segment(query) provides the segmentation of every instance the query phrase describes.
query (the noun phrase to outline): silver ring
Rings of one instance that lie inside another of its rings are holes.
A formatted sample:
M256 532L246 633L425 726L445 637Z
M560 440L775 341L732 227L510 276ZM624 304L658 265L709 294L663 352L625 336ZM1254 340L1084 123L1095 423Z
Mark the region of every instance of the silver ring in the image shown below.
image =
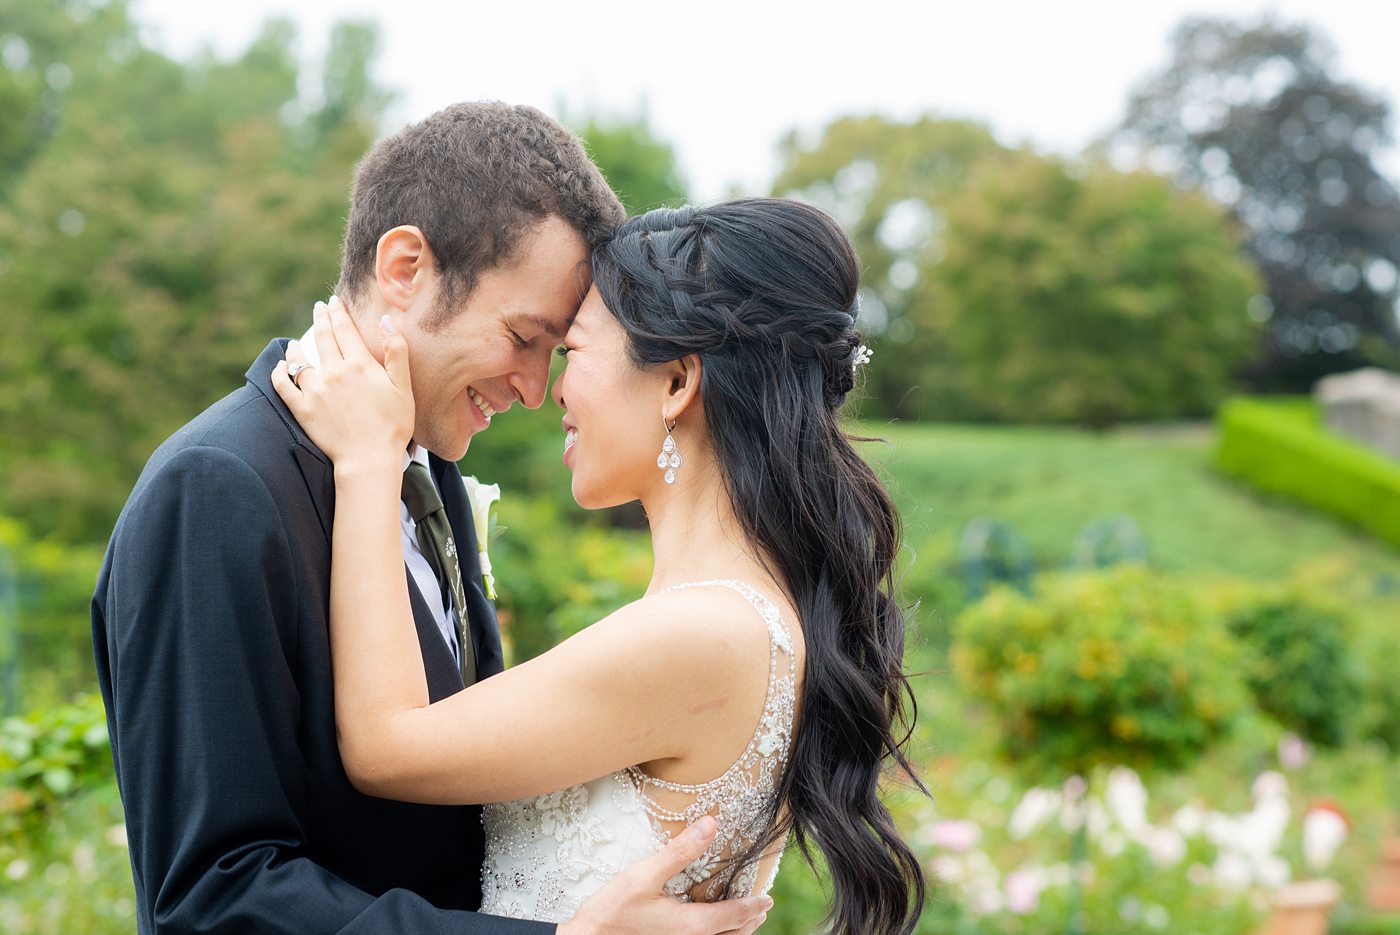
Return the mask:
M313 364L306 362L299 362L289 366L288 371L288 376L292 383L299 389L298 377L304 371L310 369L315 369Z

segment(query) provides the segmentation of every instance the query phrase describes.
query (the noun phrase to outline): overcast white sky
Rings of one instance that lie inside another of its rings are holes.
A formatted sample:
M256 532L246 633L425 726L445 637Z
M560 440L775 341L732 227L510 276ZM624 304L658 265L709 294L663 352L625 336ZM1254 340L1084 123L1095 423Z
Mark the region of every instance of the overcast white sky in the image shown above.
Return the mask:
M843 113L876 111L903 118L927 111L983 120L1007 143L1029 142L1050 151L1074 152L1119 120L1131 85L1166 62L1170 30L1183 16L1197 12L1251 19L1267 10L1320 27L1337 46L1337 73L1384 95L1400 108L1400 4L1393 0L1214 0L1079 0L1004 2L936 0L784 3L732 0L593 3L503 0L488 3L421 0L253 0L216 4L178 0L135 0L135 14L156 46L183 57L207 45L226 55L242 50L266 18L286 15L299 24L303 56L311 62L323 54L332 22L350 17L377 21L382 43L377 73L382 84L400 93L388 130L456 100L487 98L533 104L551 112L596 110L626 114L645 106L657 133L674 144L697 199L721 198L732 188L763 193L776 170L775 142L791 128L814 130ZM1393 147L1384 161L1391 178L1400 177L1400 159Z

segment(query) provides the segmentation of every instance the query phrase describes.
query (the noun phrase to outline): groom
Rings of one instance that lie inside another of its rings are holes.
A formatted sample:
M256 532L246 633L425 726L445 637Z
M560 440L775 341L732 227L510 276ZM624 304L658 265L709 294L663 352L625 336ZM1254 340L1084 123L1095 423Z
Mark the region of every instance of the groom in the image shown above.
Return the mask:
M287 342L278 339L248 369L246 383L177 432L152 456L124 509L108 547L92 604L94 648L126 818L141 933L548 933L555 927L476 914L483 844L479 808L414 805L362 796L348 782L337 751L327 622L333 494L332 467L294 420L269 383ZM470 509L456 465L473 435L516 402L537 408L545 396L549 358L588 287L588 253L622 218L622 208L573 135L533 108L462 103L378 143L357 168L338 291L375 347L379 316L391 313L412 352L417 444L456 547L461 584L415 533L416 517L403 509L405 567L430 694L434 702L501 670L503 662L493 606L482 591ZM564 934L752 931L768 904L766 897L709 905L680 905L661 896L661 884L702 853L709 837L694 827L660 854L615 878L557 931Z

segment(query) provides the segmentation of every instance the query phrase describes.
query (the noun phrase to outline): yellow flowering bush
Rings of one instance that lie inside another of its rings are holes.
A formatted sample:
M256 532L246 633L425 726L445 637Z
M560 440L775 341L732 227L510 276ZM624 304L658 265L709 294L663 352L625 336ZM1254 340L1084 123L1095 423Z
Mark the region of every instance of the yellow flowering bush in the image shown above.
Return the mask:
M1088 772L1097 764L1110 762L1142 767L1183 765L1229 728L1249 703L1240 673L1241 652L1220 618L1211 614L1187 586L1138 566L1120 566L1112 570L1041 577L1034 596L999 588L963 612L956 622L952 659L957 677L973 699L987 706L999 722L1003 754L1038 777Z

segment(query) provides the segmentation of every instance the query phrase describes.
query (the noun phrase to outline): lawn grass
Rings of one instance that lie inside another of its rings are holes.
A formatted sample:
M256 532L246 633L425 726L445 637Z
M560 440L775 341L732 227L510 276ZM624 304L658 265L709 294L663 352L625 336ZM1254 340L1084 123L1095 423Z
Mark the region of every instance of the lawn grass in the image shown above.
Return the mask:
M1378 581L1400 582L1400 550L1322 514L1281 500L1265 498L1214 471L1210 463L1215 437L1211 426L1132 427L1099 434L1074 429L920 424L863 424L857 430L886 439L890 445L864 444L864 453L883 467L905 520L906 540L913 544L942 536L957 537L970 519L987 516L1009 522L1026 538L1041 569L1067 563L1075 536L1087 522L1111 514L1128 514L1138 523L1147 540L1150 563L1163 570L1230 574L1265 579L1283 578L1301 565L1324 560Z

